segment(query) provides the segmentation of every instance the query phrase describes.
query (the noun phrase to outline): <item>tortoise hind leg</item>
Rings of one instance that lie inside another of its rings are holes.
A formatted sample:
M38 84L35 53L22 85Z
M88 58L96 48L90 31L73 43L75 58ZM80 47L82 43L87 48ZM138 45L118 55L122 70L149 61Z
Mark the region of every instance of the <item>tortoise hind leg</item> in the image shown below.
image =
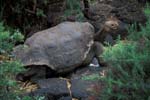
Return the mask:
M22 81L23 82L28 80L35 81L39 79L46 78L46 67L40 66L32 66L28 67L26 71L22 73L17 74L16 76L16 80L18 81Z

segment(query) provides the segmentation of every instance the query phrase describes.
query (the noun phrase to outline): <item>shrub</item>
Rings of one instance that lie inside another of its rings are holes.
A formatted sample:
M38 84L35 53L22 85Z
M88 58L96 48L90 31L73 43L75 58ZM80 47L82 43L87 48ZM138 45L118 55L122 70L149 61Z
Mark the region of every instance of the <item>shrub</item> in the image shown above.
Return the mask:
M12 33L9 31L4 28L6 27L4 27L2 22L0 22L0 99L3 100L15 100L17 92L16 89L17 91L17 85L15 81L14 80L14 74L15 76L18 72L22 71L21 63L20 63L17 61L13 60L12 56L11 55L12 48L14 47L16 42L21 41L23 40L23 36L18 32L20 31L15 31Z
M106 84L106 86L102 94L101 95L101 99L104 100L150 100L150 77L149 79L150 73L150 27L150 20L148 20L145 26L141 26L141 31L137 31L137 29L134 24L129 28L129 32L130 34L127 38L127 40L122 41L118 41L116 45L114 46L112 46L106 47L105 51L103 54L104 59L108 62L110 66L111 66L109 71L108 72L106 77L102 79Z
M49 16L53 16L54 11L56 11L56 13L62 13L64 12L59 9L61 8L65 9L66 7L65 8L63 1L67 2L68 7L65 11L65 14L60 16L58 16L58 18L62 17L61 20L63 20L67 18L67 17L71 15L77 17L77 20L80 21L83 19L83 16L80 5L81 0L4 0L0 0L0 21L5 21L6 24L14 28L18 28L25 34L26 34L33 30L33 32L35 31L42 30L51 26L53 26L53 23L50 22L56 21L54 19ZM55 8L50 10L51 6L53 8ZM54 7L57 6L59 7Z
M3 25L3 23L0 23L0 54L6 54L6 55L10 54L10 53L16 42L20 42L23 41L23 37L24 38L22 34L21 36L21 32L20 34L18 30L17 30L13 33L9 32L11 31L6 31Z
M76 17L76 20L79 21L83 21L84 20L84 16L82 12L80 0L66 0L67 8L65 11L64 17L65 15L65 17L72 16Z

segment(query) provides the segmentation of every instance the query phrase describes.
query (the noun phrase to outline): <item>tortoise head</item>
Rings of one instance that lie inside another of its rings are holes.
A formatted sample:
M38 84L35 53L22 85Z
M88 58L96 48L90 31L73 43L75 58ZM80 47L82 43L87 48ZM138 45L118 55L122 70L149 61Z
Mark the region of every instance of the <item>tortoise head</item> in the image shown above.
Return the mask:
M125 26L128 26L117 18L113 16L111 16L107 18L104 24L104 28L103 26L104 31L108 33L112 36L115 37L119 35L122 37L124 37L127 33L127 27Z
M111 16L109 17L108 17L99 31L98 31L94 37L95 42L96 41L99 41L103 43L106 42L112 45L115 44L115 41L120 34L121 39L124 39L126 37L127 33L127 27L126 27L127 25L115 17Z

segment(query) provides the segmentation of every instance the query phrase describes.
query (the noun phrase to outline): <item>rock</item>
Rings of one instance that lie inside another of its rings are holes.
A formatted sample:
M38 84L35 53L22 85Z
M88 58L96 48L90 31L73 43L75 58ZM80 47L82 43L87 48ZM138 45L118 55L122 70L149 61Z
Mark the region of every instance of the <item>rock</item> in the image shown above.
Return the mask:
M112 6L114 9L110 12L116 16L122 21L129 24L134 24L135 22L138 23L144 24L146 21L146 16L145 16L143 11L141 7L137 1L138 0L110 0L112 1L108 0L103 0L99 1L99 4L106 4Z
M95 97L91 100L98 100L99 96L98 94L100 93L102 86L100 83L101 82L95 81L83 80L79 79L81 80L76 79L72 79L71 81L72 85L71 89L72 95L75 99L76 98L83 100L90 100L91 97Z
M87 66L89 67L85 67L81 69L79 69L72 75L71 80L71 89L72 97L75 98L79 99L80 100L99 100L99 95L101 92L104 86L103 82L102 82L99 80L97 79L102 76L101 75L100 73L104 71L105 69L106 71L105 67L104 69L100 67L99 67Z
M96 3L92 5L91 5L88 12L90 14L86 15L90 18L87 19L94 27L96 31L100 30L108 17L110 17L110 12L112 11L113 7L109 5L105 4L101 4L97 3L99 4Z
M67 99L70 100L68 99L72 97L70 97L70 92L67 86L67 81L63 79L55 78L51 78L49 79L45 79L39 80L35 83L38 85L38 89L28 94L30 96L34 96L43 95L47 98L52 98L47 100L66 100L63 98L69 98Z
M91 75L98 74L99 76L99 72L103 70L103 67L100 67L100 66L97 61L96 58L94 58L92 62L92 63L89 64L89 66L77 68L74 72L75 73L72 73L71 77L70 75L71 79L81 79L85 76L90 76ZM95 61L96 59L96 62L93 61ZM96 65L96 66L95 67L95 65Z
M66 4L65 0L59 0L55 1L57 0L53 0L51 1L50 2L50 3L48 7L47 16L47 20L49 25L52 27L61 23L63 21L62 17L63 19L65 8L66 10Z
M67 81L62 79L56 78L49 78L51 79L47 79L39 80L37 83L39 87L39 89L46 89L50 92L48 93L54 95L55 94L56 95L60 95L64 94L69 95L69 91L67 85Z
M67 6L71 6L70 5L69 1L63 0L56 0L58 1L53 0L52 1L49 5L48 7L47 16L48 16L47 19L48 22L51 27L55 26L65 21L81 21L81 18L79 17L82 17L82 21L85 20L84 16L82 16L82 11L79 12L79 9L78 12L75 8L73 11L70 7ZM83 3L82 0L77 2L79 2L79 6L78 4L76 5L72 4L71 7L72 5L74 9L74 6L78 6L82 8L83 10L84 5L83 7Z
M108 69L106 68L96 67L96 68L92 66L88 66L86 67L85 67L78 69L73 73L71 77L67 79L65 78L55 78L43 79L36 81L37 86L38 84L38 89L28 94L30 96L36 96L41 95L46 97L44 98L51 98L47 100L72 100L72 98L76 98L78 100L99 100L99 95L101 92L104 86L104 83L99 80L98 79L98 78L103 76L103 74L100 74L104 71Z
M62 97L58 100L72 100L72 98L70 97Z

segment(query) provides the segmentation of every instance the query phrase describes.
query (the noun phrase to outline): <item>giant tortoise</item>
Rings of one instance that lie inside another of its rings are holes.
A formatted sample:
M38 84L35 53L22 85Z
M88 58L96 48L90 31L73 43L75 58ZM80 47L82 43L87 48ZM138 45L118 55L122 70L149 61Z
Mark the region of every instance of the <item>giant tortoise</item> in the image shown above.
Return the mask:
M38 77L50 75L50 76L55 73L64 73L69 72L76 68L90 64L91 60L95 57L97 58L100 65L104 66L105 62L103 61L101 56L100 56L103 51L103 45L99 42L94 41L95 36L99 36L94 34L94 28L90 23L86 22L64 22L62 23L49 29L44 30L36 33L25 41L24 45L22 45L15 47L13 52L14 56L22 62L25 67L29 69L26 72L18 74L17 77L19 80L23 81L27 79L29 79L34 76L38 76ZM106 23L107 29L116 28L119 25L115 23L112 28L112 22L108 23L110 24ZM115 27L114 26L115 24L117 26Z

